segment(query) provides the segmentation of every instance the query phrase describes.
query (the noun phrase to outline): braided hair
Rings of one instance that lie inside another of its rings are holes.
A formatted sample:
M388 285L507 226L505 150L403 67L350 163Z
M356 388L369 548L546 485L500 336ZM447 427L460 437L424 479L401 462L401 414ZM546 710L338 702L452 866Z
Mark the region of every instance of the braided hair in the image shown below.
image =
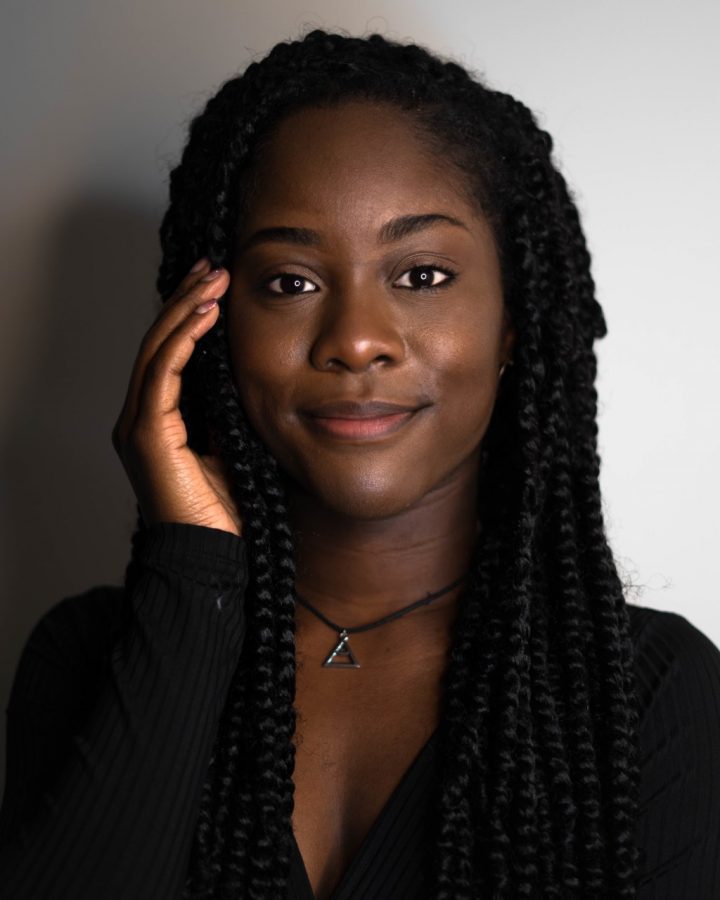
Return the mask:
M438 900L482 898L634 898L638 858L633 836L638 804L637 715L629 624L623 591L605 534L599 485L595 340L606 334L578 214L564 179L552 163L552 142L526 107L507 94L491 90L458 64L376 35L360 39L314 30L300 40L277 44L267 56L224 84L192 123L180 163L170 174L170 203L161 227L160 295L167 300L195 259L207 255L216 266L229 266L237 226L253 188L253 165L277 122L295 110L361 98L385 102L403 110L422 142L461 172L469 193L491 222L500 252L505 302L515 329L514 363L503 378L483 447L478 507L483 526L475 549L469 583L459 602L445 678L439 732L441 769L436 804L432 894ZM183 898L244 897L265 900L285 898L291 857L295 712L295 608L293 543L279 467L245 416L231 376L223 304L215 327L201 339L184 375L181 407L193 450L207 453L210 437L228 466L243 524L251 572L246 595L247 635L210 755L190 857Z

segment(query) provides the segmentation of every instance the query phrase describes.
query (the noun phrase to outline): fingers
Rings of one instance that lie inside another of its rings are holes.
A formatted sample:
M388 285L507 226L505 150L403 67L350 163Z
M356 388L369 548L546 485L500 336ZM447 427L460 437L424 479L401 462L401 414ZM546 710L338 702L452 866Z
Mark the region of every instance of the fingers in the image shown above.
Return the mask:
M194 307L160 346L147 365L144 379L137 406L137 421L157 421L161 417L178 410L181 388L181 375L196 346L198 340L210 329L217 319L219 308L215 302L211 308L198 315Z
M138 359L146 363L156 352L167 337L186 317L188 313L204 300L218 298L227 287L227 272L223 269L210 269L210 263L202 259L197 265L201 266L199 270L189 272L172 295L167 301L143 339Z
M229 273L224 269L210 270L210 264L204 260L186 276L143 338L131 375L124 405L113 432L113 442L118 450L118 443L123 441L140 416L148 423L155 416L161 416L176 409L179 403L181 374L191 356L197 342L216 323L218 310L217 302L227 289L229 282Z
M230 274L224 269L210 271L209 263L203 262L187 275L143 338L131 375L124 407L112 433L113 443L135 491L145 522L183 522L221 529L237 535L242 535L242 525L223 464L214 458L200 458L187 444L187 430L179 407L182 374L198 342L217 321L219 309L218 302L228 288Z

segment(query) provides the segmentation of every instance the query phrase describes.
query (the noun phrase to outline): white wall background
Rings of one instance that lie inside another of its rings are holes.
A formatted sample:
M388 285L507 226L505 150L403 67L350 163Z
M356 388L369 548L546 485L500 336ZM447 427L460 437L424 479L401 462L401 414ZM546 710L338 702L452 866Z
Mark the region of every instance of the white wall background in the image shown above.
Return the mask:
M717 472L720 305L718 294L720 111L720 5L714 0L586 0L453 0L440 4L431 0L315 0L314 4L274 0L160 0L99 3L94 0L5 0L0 59L3 200L0 209L3 301L0 334L0 572L0 702L4 711L23 642L42 613L59 599L100 583L121 583L134 516L134 499L109 442L139 340L154 314L155 235L165 200L167 171L177 156L188 120L220 83L277 43L312 25L414 40L474 68L531 105L555 138L559 160L580 201L610 333L600 349L601 439L610 540L625 571L643 589L632 598L643 605L679 611L720 645L716 573L720 492Z

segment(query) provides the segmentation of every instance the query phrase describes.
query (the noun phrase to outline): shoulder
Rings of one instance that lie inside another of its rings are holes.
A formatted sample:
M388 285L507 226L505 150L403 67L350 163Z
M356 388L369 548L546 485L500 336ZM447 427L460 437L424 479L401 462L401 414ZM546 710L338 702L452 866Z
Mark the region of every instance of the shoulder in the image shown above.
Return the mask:
M635 654L635 665L641 722L659 711L656 707L671 706L685 717L703 717L720 727L720 651L711 639L681 614L632 605L627 605Z
M75 649L82 649L94 652L98 642L113 637L116 631L122 627L126 611L124 601L125 593L122 587L105 585L91 588L77 595L64 598L49 609L40 619L34 627L27 642L33 646L46 645L46 649L50 649L49 645L67 641L72 643Z
M639 711L640 787L637 843L641 849L643 874L641 896L660 896L704 898L717 897L718 885L712 869L720 851L720 651L708 637L682 615L641 607L628 606L635 653L635 664Z
M124 625L126 615L125 592L121 586L97 586L77 595L64 598L45 612L32 629L23 649L14 678L10 701L10 709L19 703L42 702L44 706L55 691L65 690L70 679L75 687L96 684L99 675L107 664L112 647Z

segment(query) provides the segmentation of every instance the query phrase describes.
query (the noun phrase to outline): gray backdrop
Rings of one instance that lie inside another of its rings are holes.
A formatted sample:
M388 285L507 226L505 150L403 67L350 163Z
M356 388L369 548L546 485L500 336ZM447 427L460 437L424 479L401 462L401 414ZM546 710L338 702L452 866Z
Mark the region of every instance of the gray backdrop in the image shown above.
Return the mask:
M720 5L710 0L609 0L594 4L567 0L360 2L254 2L165 0L100 3L95 0L10 0L2 20L2 197L3 318L0 333L0 451L2 455L0 638L0 700L5 710L14 668L31 626L58 600L96 584L121 582L135 515L134 499L109 442L137 346L155 311L156 231L165 200L167 171L176 158L188 120L220 83L277 42L316 25L415 40L483 72L492 83L525 99L556 139L557 153L581 204L611 334L600 350L601 434L606 502L611 539L622 568L643 588L635 601L681 612L720 644L720 620L714 595L719 498L717 405L719 312L717 271L720 135L718 124Z

